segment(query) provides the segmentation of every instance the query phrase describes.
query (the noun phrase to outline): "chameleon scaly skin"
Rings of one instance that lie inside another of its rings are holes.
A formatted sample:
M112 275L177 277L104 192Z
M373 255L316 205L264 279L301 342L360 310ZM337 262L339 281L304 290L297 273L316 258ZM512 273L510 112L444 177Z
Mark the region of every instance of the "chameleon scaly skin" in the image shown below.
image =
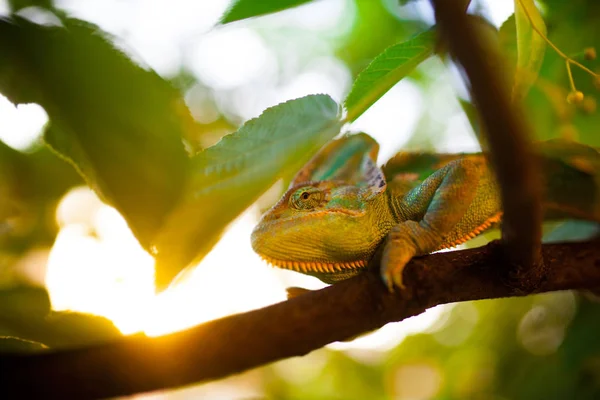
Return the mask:
M355 275L364 269L380 244L384 243L381 265L381 275L388 288L402 287L402 270L412 257L461 244L500 222L502 214L497 184L483 154L450 155L440 154L399 153L380 169L375 163L379 145L365 133L343 137L329 143L298 173L285 195L264 215L252 234L252 246L261 257L273 265L315 276L329 284ZM600 154L590 147L565 141L551 141L539 144L540 160L543 164L545 199L544 206L547 218L581 218L600 222Z

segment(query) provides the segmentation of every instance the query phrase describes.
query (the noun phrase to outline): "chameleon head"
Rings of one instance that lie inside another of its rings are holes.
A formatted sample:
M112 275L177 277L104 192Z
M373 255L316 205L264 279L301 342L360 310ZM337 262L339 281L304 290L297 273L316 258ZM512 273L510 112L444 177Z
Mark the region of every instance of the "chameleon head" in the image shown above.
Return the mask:
M273 206L262 218L254 230L251 237L253 249L266 261L278 267L289 269L315 276L328 283L347 278L356 274L365 267L387 231L377 218L384 218L385 211L385 195L375 195L370 190L338 181L321 181L297 184L290 188L278 203Z

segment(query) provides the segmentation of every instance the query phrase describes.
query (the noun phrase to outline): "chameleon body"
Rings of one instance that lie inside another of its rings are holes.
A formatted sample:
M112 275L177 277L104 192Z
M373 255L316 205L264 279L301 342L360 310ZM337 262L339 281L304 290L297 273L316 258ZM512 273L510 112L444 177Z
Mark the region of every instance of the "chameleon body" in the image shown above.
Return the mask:
M455 246L472 238L501 222L502 212L497 182L483 154L463 154L399 153L380 168L375 164L379 145L369 136L363 133L347 136L329 143L297 174L286 193L261 219L252 234L252 246L261 257L273 265L315 276L328 284L354 276L365 268L379 246L384 245L381 262L381 275L388 288L402 287L402 270L412 257ZM540 143L536 146L544 175L544 214L546 219L577 218L600 222L600 155L597 150L580 144L558 140Z

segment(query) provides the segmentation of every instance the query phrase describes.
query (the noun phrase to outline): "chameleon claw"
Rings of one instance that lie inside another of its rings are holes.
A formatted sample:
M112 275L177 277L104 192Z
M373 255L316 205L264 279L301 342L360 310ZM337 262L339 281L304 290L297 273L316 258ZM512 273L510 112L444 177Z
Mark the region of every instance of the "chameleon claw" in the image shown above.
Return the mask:
M382 271L380 275L382 280L384 284L387 288L388 292L393 293L394 291L394 283L391 276L390 276L384 271Z
M409 251L406 251L407 247L403 246L395 247L392 243L387 243L383 252L380 270L380 275L389 292L393 293L396 287L403 291L406 287L403 282L403 271L405 266L411 258L413 254ZM400 252L396 250L403 247L404 251Z
M404 290L406 287L403 282L403 266L398 268L382 266L381 277L389 292L393 293L396 287L400 289L400 290Z

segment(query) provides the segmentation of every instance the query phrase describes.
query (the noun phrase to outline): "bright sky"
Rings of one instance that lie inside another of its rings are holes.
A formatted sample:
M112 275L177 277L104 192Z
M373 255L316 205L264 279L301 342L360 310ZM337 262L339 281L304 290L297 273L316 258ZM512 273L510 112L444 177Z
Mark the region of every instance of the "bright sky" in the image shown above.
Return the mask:
M226 113L248 119L256 116L265 108L285 100L315 93L327 93L340 102L351 86L351 77L346 67L333 56L331 45L319 38L350 28L352 22L348 15L353 3L348 0L323 0L256 21L211 29L228 5L228 0L56 0L55 4L75 16L95 23L116 37L119 46L138 61L148 65L163 75L173 75L183 65L214 88L216 100ZM62 228L49 258L47 282L55 308L80 310L110 317L126 334L144 329L148 334L160 334L221 316L264 306L284 299L286 286L323 287L319 281L293 272L270 269L251 251L249 237L259 213L253 207L238 219L216 247L182 285L158 297L152 295L152 260L139 246L118 213L100 202L89 190L81 188L68 194L57 211L57 218ZM454 90L449 73L439 78L439 96L426 106L423 96L414 83L404 79L351 126L352 130L365 130L381 143L381 160L389 158L407 139L424 107L439 109L438 119L446 121L447 139L439 144L441 150L472 151L478 147L468 132L468 123L457 104L448 104ZM48 117L38 105L22 105L15 107L0 95L0 139L14 148L24 149L38 137ZM442 309L437 308L402 323L389 325L375 333L349 343L335 344L337 348L389 348L409 333L423 330L437 320ZM282 49L275 49L262 31L282 26L304 28L308 33L299 39L293 39ZM491 21L498 26L513 12L513 1L485 1ZM289 79L279 82L274 78L279 71L299 70ZM305 48L310 48L316 56L307 63L299 58ZM8 13L6 0L0 0L0 15ZM427 3L420 8L431 17Z

